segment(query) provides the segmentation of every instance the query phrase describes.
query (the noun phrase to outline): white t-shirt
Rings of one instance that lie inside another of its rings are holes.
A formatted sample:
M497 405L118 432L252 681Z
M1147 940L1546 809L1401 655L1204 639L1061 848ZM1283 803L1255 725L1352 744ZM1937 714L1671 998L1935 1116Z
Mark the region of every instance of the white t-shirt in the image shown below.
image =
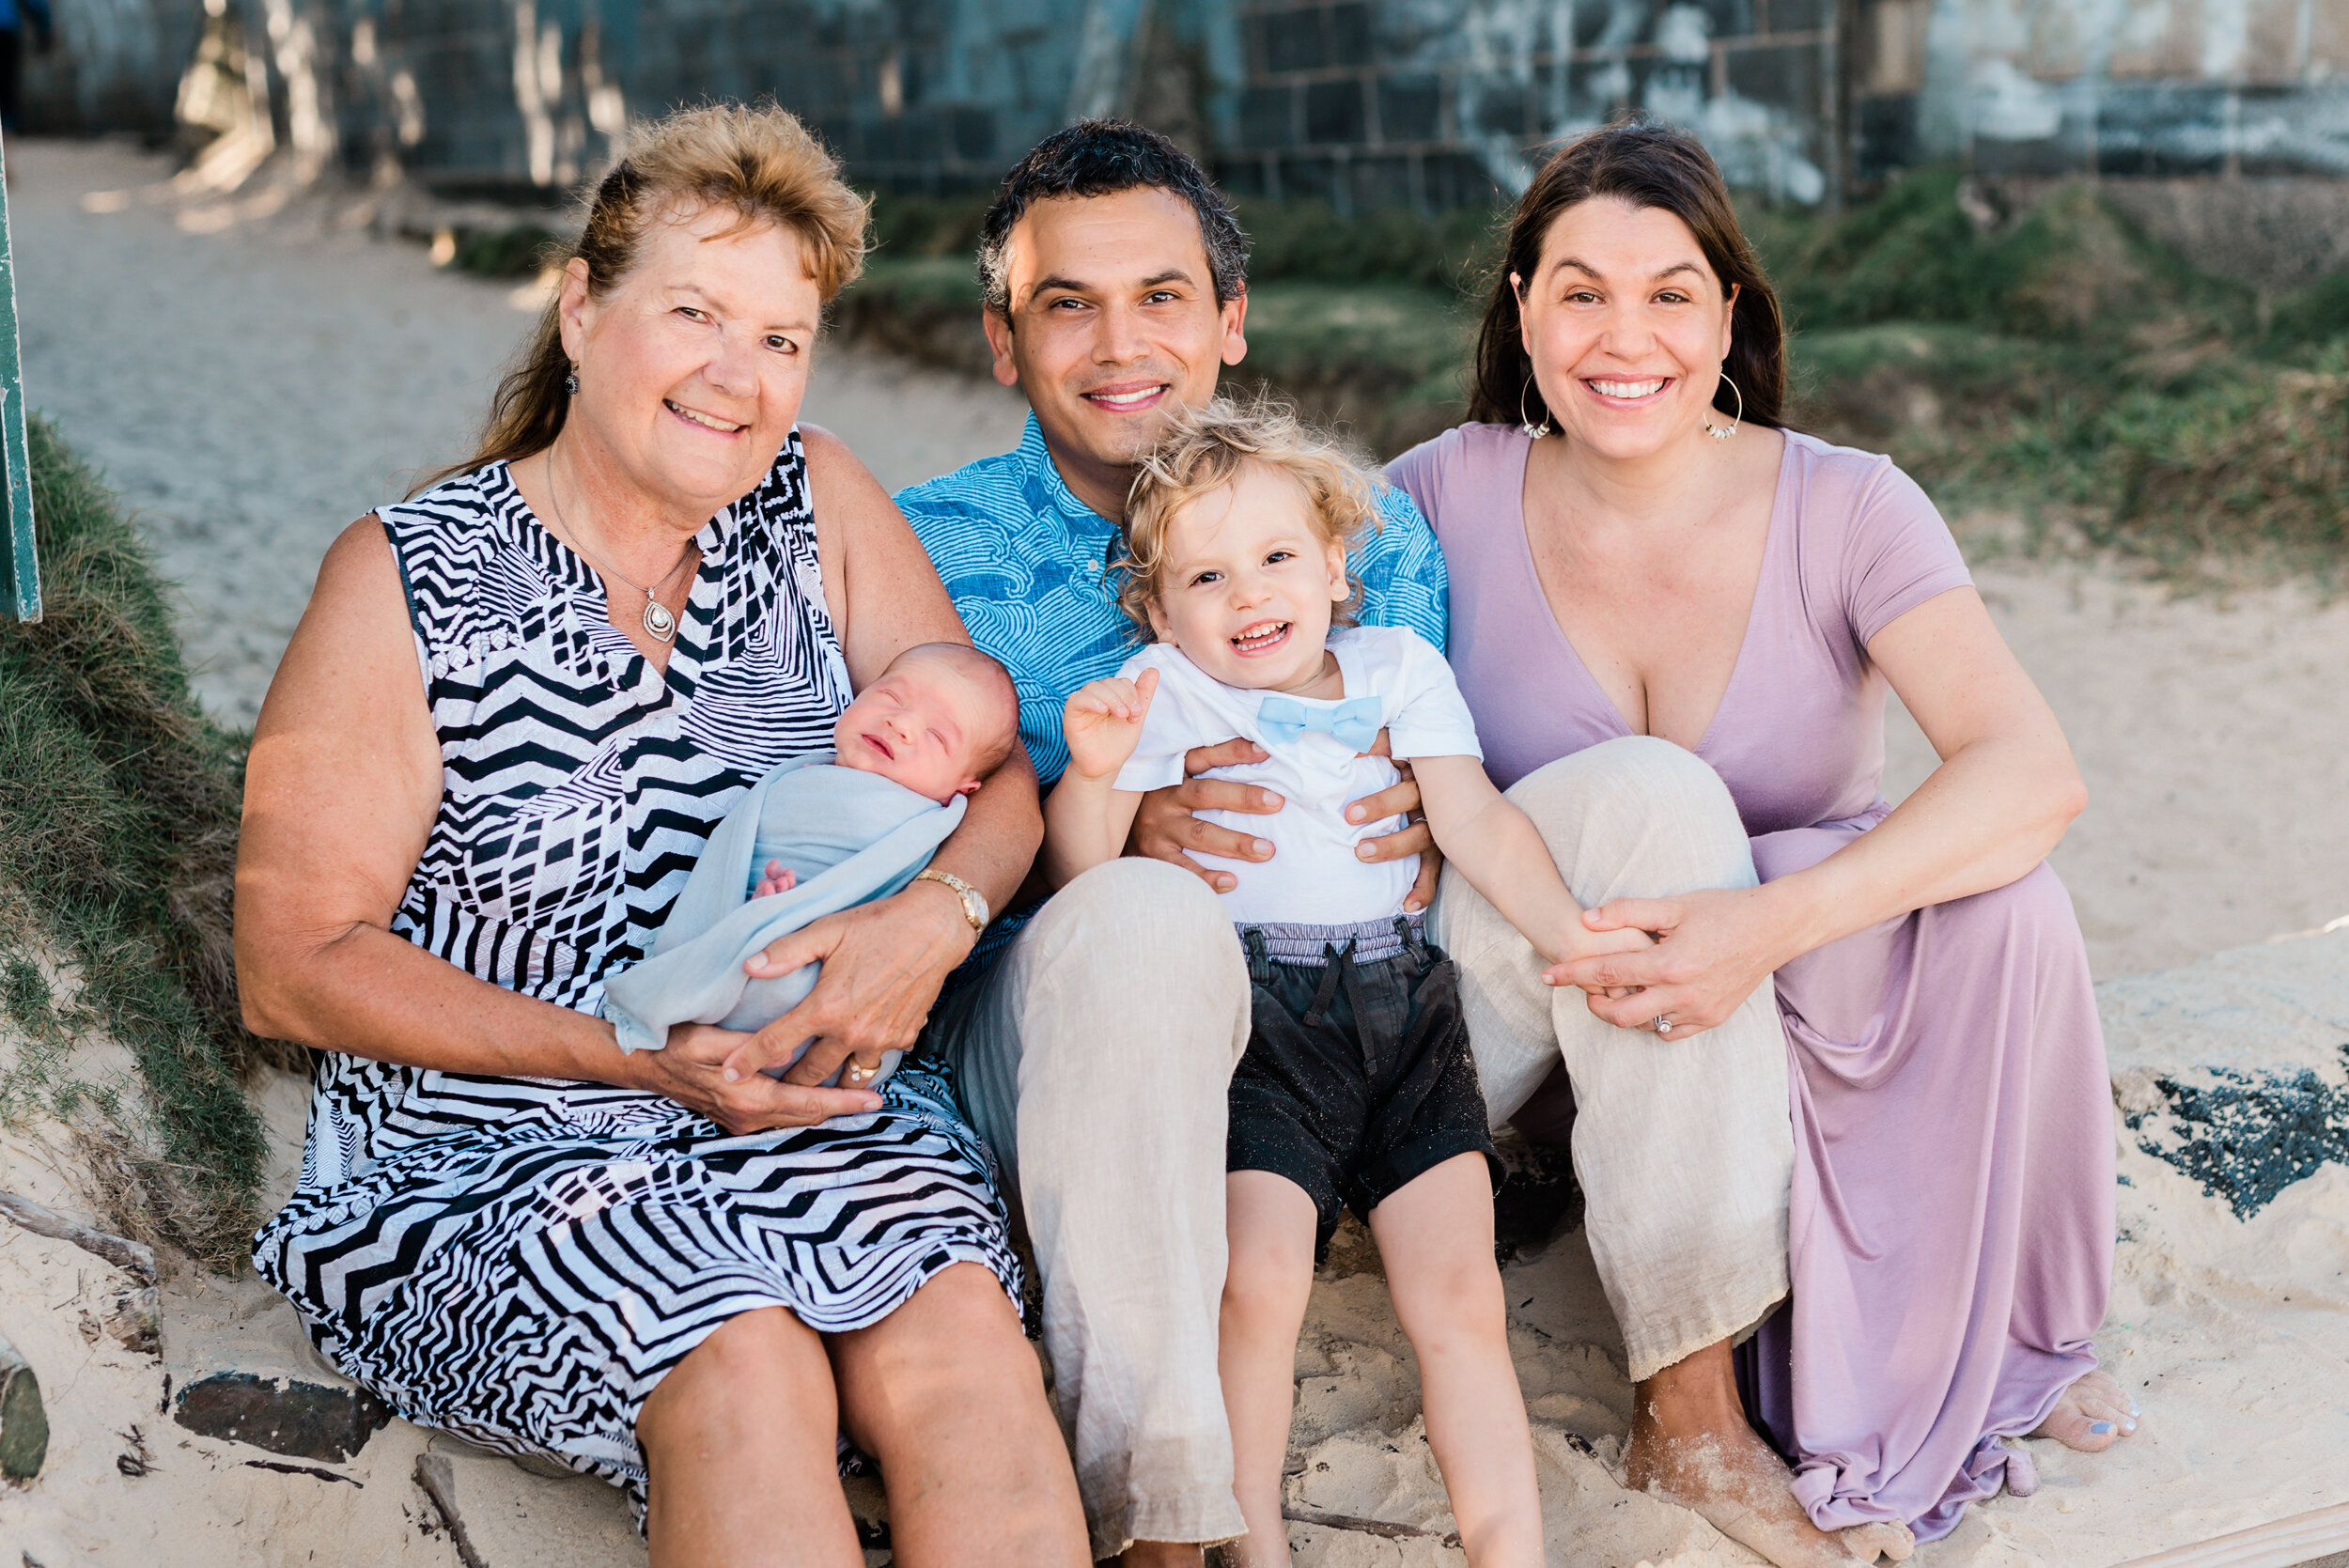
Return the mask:
M1273 843L1277 853L1268 862L1237 862L1193 852L1202 865L1232 871L1237 885L1221 895L1235 923L1342 924L1371 921L1399 912L1417 875L1416 858L1368 864L1354 855L1358 842L1400 830L1400 816L1354 826L1344 819L1347 804L1396 783L1400 773L1387 758L1359 754L1355 747L1317 729L1282 739L1269 738L1259 712L1271 691L1228 687L1205 674L1171 644L1152 644L1119 671L1127 679L1157 668L1160 678L1136 750L1114 782L1120 791L1144 791L1181 783L1188 751L1242 737L1268 752L1267 762L1217 768L1205 775L1270 788L1285 804L1269 816L1210 810L1202 817ZM1363 627L1333 630L1327 642L1340 667L1346 701L1374 696L1395 759L1482 754L1471 718L1443 656L1417 633L1402 628ZM1281 698L1281 703L1320 717L1336 713L1342 702Z

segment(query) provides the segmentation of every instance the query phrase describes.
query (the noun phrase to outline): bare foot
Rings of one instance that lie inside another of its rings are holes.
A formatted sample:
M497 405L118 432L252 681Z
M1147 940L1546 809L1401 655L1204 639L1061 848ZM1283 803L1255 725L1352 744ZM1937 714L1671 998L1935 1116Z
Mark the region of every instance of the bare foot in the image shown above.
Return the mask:
M1199 1544L1179 1544L1136 1541L1128 1545L1119 1560L1122 1568L1203 1568L1204 1549Z
M1644 1408L1636 1419L1626 1460L1626 1484L1691 1509L1729 1537L1761 1554L1779 1568L1854 1568L1876 1560L1875 1548L1862 1555L1854 1544L1818 1529L1791 1493L1792 1476L1783 1464L1756 1435L1718 1432L1699 1437L1666 1437L1644 1421Z
M1837 1532L1846 1547L1863 1562L1875 1562L1879 1556L1894 1562L1906 1561L1914 1552L1916 1544L1913 1534L1904 1523L1896 1520L1846 1528Z
M2098 1368L2085 1374L2071 1384L2045 1421L2029 1436L2052 1438L2077 1452L2099 1452L2136 1429L2139 1407L2111 1375Z
M1624 1483L1692 1509L1727 1535L1764 1556L1778 1568L1864 1568L1890 1545L1877 1538L1847 1540L1816 1528L1792 1492L1792 1474L1746 1421L1736 1395L1726 1340L1693 1355L1638 1385Z

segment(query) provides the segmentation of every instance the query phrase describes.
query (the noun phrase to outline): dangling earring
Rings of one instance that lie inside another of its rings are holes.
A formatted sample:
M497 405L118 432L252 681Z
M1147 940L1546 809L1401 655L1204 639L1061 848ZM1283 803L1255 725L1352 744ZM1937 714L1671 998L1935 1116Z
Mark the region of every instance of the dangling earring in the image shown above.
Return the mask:
M567 374L564 383L564 389L567 396L575 396L579 394L580 386L575 365Z
M1544 421L1537 427L1528 417L1526 403L1533 380L1530 370L1525 387L1521 389L1520 405L1521 432L1530 440L1538 441L1550 433L1551 427L1548 411L1546 405Z
M1730 426L1726 428L1716 427L1708 417L1703 421L1703 427L1708 434L1718 441L1726 441L1735 433L1742 421L1742 394L1734 380L1722 371L1719 379L1729 384L1735 397L1737 411Z

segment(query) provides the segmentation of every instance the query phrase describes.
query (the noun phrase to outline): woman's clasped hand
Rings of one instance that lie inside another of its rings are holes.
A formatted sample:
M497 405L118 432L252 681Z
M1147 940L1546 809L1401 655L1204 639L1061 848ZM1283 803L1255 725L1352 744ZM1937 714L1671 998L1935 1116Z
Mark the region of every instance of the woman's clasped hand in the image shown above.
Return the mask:
M1551 966L1543 972L1545 985L1578 986L1590 994L1589 1011L1608 1023L1623 1029L1655 1028L1659 1018L1670 1023L1662 1032L1676 1039L1717 1027L1732 1016L1794 951L1764 889L1709 889L1663 899L1620 898L1585 911L1584 924L1594 933L1634 933L1648 939L1614 952L1596 954Z

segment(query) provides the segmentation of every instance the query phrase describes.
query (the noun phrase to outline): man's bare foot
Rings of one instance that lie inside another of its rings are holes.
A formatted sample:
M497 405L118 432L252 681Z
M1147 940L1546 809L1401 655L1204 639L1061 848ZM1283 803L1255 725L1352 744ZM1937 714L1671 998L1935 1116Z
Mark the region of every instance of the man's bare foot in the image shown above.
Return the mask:
M1779 1568L1853 1568L1875 1561L1882 1545L1871 1540L1863 1550L1861 1543L1818 1529L1791 1493L1792 1475L1776 1454L1753 1434L1714 1433L1689 1437L1662 1437L1637 1419L1626 1460L1626 1484L1694 1510L1724 1534L1761 1554Z
M1128 1545L1119 1560L1122 1568L1202 1568L1205 1549L1199 1545L1135 1541Z
M1726 1340L1693 1355L1638 1385L1624 1483L1694 1510L1725 1534L1765 1557L1778 1568L1861 1568L1896 1545L1875 1527L1864 1541L1857 1530L1839 1535L1818 1529L1792 1493L1792 1473L1746 1421L1736 1393Z
M2068 1387L2044 1422L2028 1436L2054 1439L2074 1450L2086 1452L2101 1452L2136 1429L2139 1407L2114 1378L2099 1368L2084 1374Z

